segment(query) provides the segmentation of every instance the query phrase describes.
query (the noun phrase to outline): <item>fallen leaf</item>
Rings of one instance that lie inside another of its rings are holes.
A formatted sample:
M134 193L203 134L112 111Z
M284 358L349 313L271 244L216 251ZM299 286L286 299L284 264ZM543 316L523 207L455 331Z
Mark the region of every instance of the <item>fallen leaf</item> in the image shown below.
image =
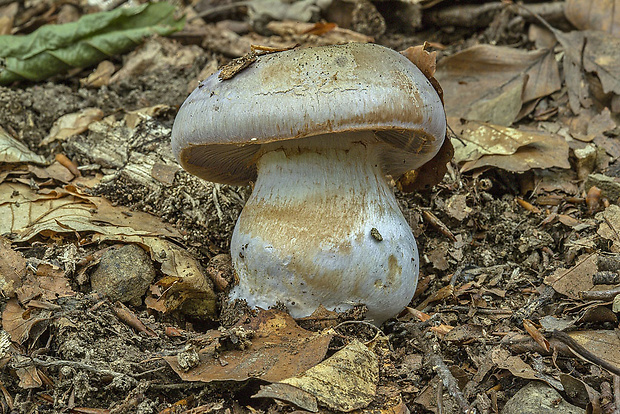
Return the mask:
M596 73L602 84L604 93L614 92L616 95L620 95L620 56L617 51L620 50L620 37L615 37L603 32L592 31L585 32L586 38L585 47L583 51L583 66L586 71Z
M49 321L50 317L41 317L35 316L33 312L30 312L22 308L17 301L17 299L13 298L8 301L4 310L2 313L2 327L11 337L11 341L22 344L29 339L31 331L37 325L41 325L41 330L45 328ZM41 312L43 315L45 312Z
M564 10L565 17L579 30L599 30L613 35L620 36L620 0L567 0Z
M315 396L318 401L330 409L348 412L368 406L374 398L379 377L379 365L377 356L358 340L353 340L352 342L323 362L305 371L302 375L281 380L280 383L288 384L301 389Z
M598 258L596 254L590 254L581 259L576 265L569 269L559 268L550 275L545 278L544 283L552 286L555 291L559 293L567 296L573 299L579 299L579 292L592 290L594 286L592 282L592 277L597 271L597 264Z
M471 340L479 340L484 339L484 331L482 325L467 324L463 324L455 327L445 334L446 335L442 338L446 341L451 342L455 342L460 343Z
M157 217L143 212L134 211L129 212L127 208L117 207L104 198L82 194L73 186L46 191L36 192L27 185L10 183L0 183L0 216L8 219L0 221L0 234L13 233L16 241L25 241L39 234L92 233L103 234L121 241L127 236L152 236L181 237L180 233Z
M10 136L0 125L0 163L24 163L47 164L46 158L33 152L23 143Z
M90 74L86 78L80 79L80 84L83 86L95 87L99 87L110 84L110 79L112 75L116 70L114 64L108 60L104 60L98 64L97 68Z
M472 208L466 205L467 197L465 194L455 194L446 200L445 209L446 213L453 218L459 221L462 221L469 216L472 211Z
M593 354L615 366L620 367L620 341L618 338L618 333L613 330L587 330L583 331L568 332L569 335L578 343Z
M163 357L183 381L244 381L251 378L272 382L299 375L309 368L315 366L323 359L332 336L330 333L314 333L300 328L290 316L282 311L272 309L270 310L261 310L247 322L235 326L254 333L250 344L244 349L219 349L218 340L224 335L217 330L208 333L211 342L199 351L200 361L199 365L188 371L182 371L175 356Z
M430 43L426 42L423 45L413 46L406 49L400 52L419 68L425 76L429 79L433 77L436 71L436 58L437 52L428 52L429 44Z
M567 374L561 373L559 377L565 392L569 399L569 401L580 406L585 406L589 403L598 403L600 396L598 392L581 380Z
M462 164L461 171L465 172L473 169L491 166L514 172L524 172L535 168L540 169L545 169L553 167L571 168L568 160L569 148L565 140L560 136L539 131L532 131L522 130L485 123L471 122L461 124L453 122L453 126L461 139L454 141L456 162Z
M510 125L519 113L515 108L521 108L521 104L550 94L560 89L561 83L559 72L553 51L549 50L539 50L527 52L513 48L485 45L478 45L438 61L436 76L444 91L447 117L467 118L475 120L479 117L492 123ZM470 115L473 106L475 110Z
M261 386L259 391L250 398L273 398L290 403L304 410L312 412L318 412L318 404L315 396L294 386L282 383L276 383L272 384Z
M122 80L138 76L142 74L165 68L176 67L191 67L193 63L201 54L201 48L195 45L185 46L179 43L163 37L155 37L148 40L142 45L127 55L123 67L116 72L109 80L110 84L116 83Z
M151 258L161 264L161 271L166 277L159 281L158 285L165 283L166 279L171 281L159 297L155 297L151 291L147 298L147 306L158 311L167 312L179 310L187 315L204 318L213 318L216 314L217 297L212 282L205 274L197 259L188 252L177 247L169 241L156 237L133 236L124 240L141 244L147 246L151 254ZM97 236L96 239L114 240L114 236Z
M520 378L533 380L540 379L535 370L518 356L514 356L507 350L497 345L491 352L491 359L499 368L508 370L515 376Z
M523 325L525 330L545 351L550 352L550 345L547 339L543 335L536 327L533 322L527 319L523 319Z
M102 110L97 108L86 108L78 112L64 115L55 121L47 137L41 141L40 146L46 146L55 141L63 141L72 136L80 134L88 129L89 125L102 119L104 114Z
M314 23L307 23L288 20L290 21L271 21L266 25L267 29L278 35L282 36L289 41L289 45L294 43L313 45L324 45L357 42L363 43L372 42L374 38L349 29L337 27L319 36L313 35L309 36L304 33L314 27ZM270 44L268 46L279 46Z
M600 223L597 232L598 235L612 242L611 251L614 252L620 252L620 206L611 203L604 211L597 213L595 217Z
M0 237L0 289L3 295L9 297L13 296L21 285L23 279L26 274L26 262L24 258L20 253L13 250L9 241L4 238Z
M65 271L57 266L47 263L41 263L37 265L36 275L29 272L22 285L17 291L17 297L21 303L26 303L31 299L36 298L48 301L52 301L64 297L70 297L76 295L72 289L69 281L65 276Z
M23 389L30 389L39 388L43 385L43 381L40 376L39 372L34 364L29 364L28 366L22 367L16 369L15 374L19 377L19 382L18 386ZM26 363L29 358L24 356L19 355L15 357L16 363Z

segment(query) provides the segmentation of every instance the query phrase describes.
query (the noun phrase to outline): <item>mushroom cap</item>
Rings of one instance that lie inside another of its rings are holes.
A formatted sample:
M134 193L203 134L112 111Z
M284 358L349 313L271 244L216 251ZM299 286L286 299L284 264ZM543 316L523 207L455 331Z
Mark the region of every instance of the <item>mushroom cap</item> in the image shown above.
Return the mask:
M244 185L257 179L256 161L262 144L327 134L335 132L374 131L385 173L397 178L405 172L419 167L432 158L442 145L446 130L446 120L442 102L432 85L417 67L401 54L391 49L375 44L352 43L348 44L290 50L258 56L255 62L229 79L221 80L219 71L200 83L181 106L172 128L172 148L176 158L187 171L206 180L235 185Z

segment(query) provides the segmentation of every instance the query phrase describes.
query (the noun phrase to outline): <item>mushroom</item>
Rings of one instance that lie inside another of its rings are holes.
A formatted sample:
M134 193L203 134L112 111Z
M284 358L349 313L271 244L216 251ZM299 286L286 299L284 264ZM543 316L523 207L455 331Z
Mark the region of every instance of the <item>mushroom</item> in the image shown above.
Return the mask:
M410 227L400 210L389 180L421 166L437 153L445 137L446 121L442 103L436 91L418 68L398 52L378 44L348 44L290 50L259 56L253 64L226 80L222 80L219 72L204 80L179 109L172 131L172 149L180 164L189 172L206 180L241 186L254 181L254 188L235 226L231 241L231 255L239 283L231 292L230 297L245 299L250 306L265 308L282 303L294 318L308 316L320 305L333 310L347 310L357 304L368 306L367 318L379 324L401 311L412 299L417 283L419 264L417 246Z

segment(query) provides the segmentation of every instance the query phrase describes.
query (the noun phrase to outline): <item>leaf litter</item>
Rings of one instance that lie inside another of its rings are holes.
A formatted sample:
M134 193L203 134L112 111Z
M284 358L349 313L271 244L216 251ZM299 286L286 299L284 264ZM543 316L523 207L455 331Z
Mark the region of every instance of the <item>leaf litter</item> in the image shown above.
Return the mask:
M487 44L491 31L467 34L467 42L454 42L454 33L444 28L424 33L429 43L408 52L428 77L442 83L457 161L445 166L453 151L448 147L428 172L412 173L397 183L402 190L435 186L433 192L397 196L420 244L422 275L412 306L379 330L360 324L341 325L342 321L360 319L355 313L341 315L324 311L297 323L278 309L249 313L242 307L222 307L221 296L235 281L227 255L227 241L247 191L198 182L178 168L167 146L174 112L189 84L230 58L248 53L251 44L284 47L371 40L370 36L328 23L267 22L271 36L257 26L234 31L212 20L191 22L171 41L153 39L122 62L112 56L78 92L77 86L91 71L73 71L63 79L76 81L58 94L55 80L46 85L15 84L0 90L0 101L9 109L1 115L0 211L2 235L2 327L13 344L0 347L0 385L20 398L4 398L3 404L50 413L67 407L75 412L165 412L182 407L185 411L287 412L296 407L311 411L330 409L393 412L436 411L440 405L450 412L492 412L517 404L519 388L533 396L529 381L543 381L558 392L553 398L598 412L614 397L614 377L619 361L617 345L618 284L605 285L594 283L601 270L601 258L618 254L617 197L612 184L592 193L590 183L602 176L614 183L618 103L613 15L599 25L604 2L589 2L585 15L569 0L566 13L582 32L553 32L560 45L538 30L537 49L524 47L527 19L508 26L511 11L494 8L492 28L500 45ZM139 306L115 303L91 290L90 277L108 248L125 243L139 244L154 262L157 276ZM387 31L374 38L400 51L422 41ZM46 93L59 97L58 106L30 101ZM17 13L11 17L16 32L28 29ZM424 12L433 13L434 4L424 4ZM573 155L582 159L576 172ZM95 118L82 117L90 107ZM40 20L47 17L27 8ZM347 386L362 381L353 391Z

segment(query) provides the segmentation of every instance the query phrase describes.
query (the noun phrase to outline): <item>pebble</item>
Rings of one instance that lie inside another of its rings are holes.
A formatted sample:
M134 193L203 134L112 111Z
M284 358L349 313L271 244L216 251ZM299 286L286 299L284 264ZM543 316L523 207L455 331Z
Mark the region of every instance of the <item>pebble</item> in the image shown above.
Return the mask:
M585 414L585 410L568 403L561 396L557 391L545 383L538 381L532 381L516 393L506 404L501 412L503 414Z
M142 305L142 298L155 278L155 269L149 255L137 245L129 244L116 249L111 249L103 255L98 266L91 276L91 285L93 289L107 296L113 301L119 301L136 306Z

